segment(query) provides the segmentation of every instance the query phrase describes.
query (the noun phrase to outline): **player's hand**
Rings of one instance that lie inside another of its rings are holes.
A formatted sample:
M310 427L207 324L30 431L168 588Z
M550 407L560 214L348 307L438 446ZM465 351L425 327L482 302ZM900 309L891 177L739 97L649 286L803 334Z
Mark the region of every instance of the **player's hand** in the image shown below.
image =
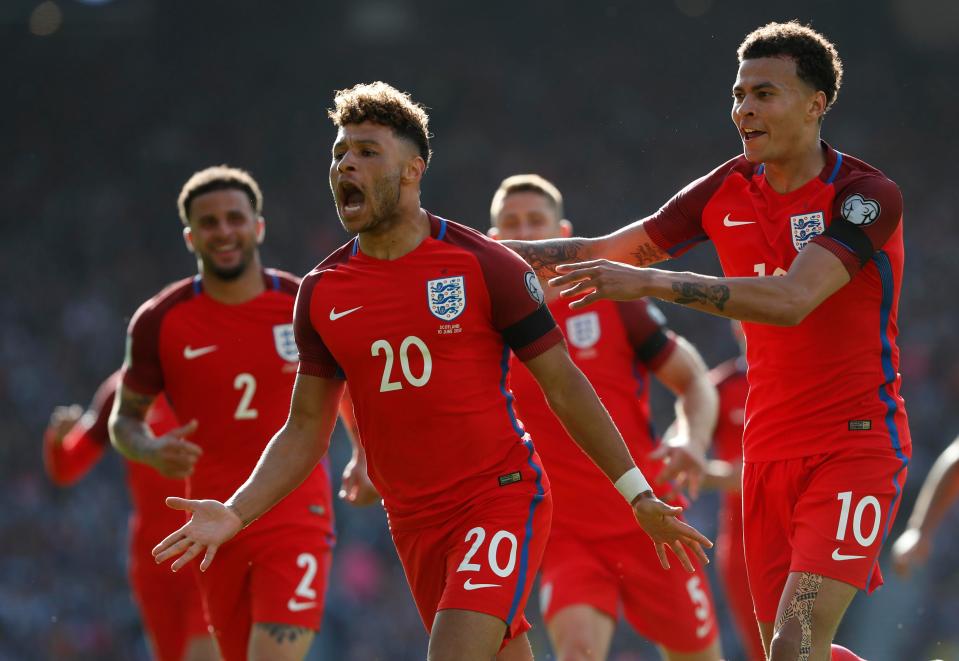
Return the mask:
M648 295L647 286L650 275L648 270L602 259L578 263L558 265L554 269L562 275L548 280L550 287L562 287L574 285L561 291L561 296L565 298L582 297L570 304L570 308L581 308L601 299L620 301L632 300Z
M907 528L894 543L892 549L892 555L894 570L901 576L906 577L917 567L925 564L932 550L931 541L916 528Z
M694 528L677 518L683 510L681 507L671 507L657 498L650 490L639 495L632 505L635 519L653 541L661 564L664 569L669 569L670 565L666 552L668 546L679 560L686 571L692 573L695 569L688 556L686 548L693 552L704 565L710 563L702 547L711 548L714 544Z
M152 554L158 564L176 556L180 556L171 565L172 571L176 572L205 550L199 570L204 571L210 566L219 547L238 533L242 528L242 520L229 508L217 500L192 500L175 497L168 497L165 502L170 508L187 511L192 514L190 521L168 536L152 549Z
M363 507L371 505L380 501L381 497L368 476L365 457L361 458L354 454L345 467L343 472L339 497L352 505Z
M61 444L64 438L71 428L79 421L83 414L83 409L80 405L75 404L68 406L57 406L53 411L49 420L46 432L46 437L52 442L57 445Z
M701 445L682 435L675 435L670 438L663 440L658 448L648 455L651 459L664 461L664 467L655 480L659 484L674 481L678 487L686 489L691 499L695 500L698 496L706 472L707 464L706 457Z
M200 446L186 440L185 437L193 433L197 428L197 421L193 420L189 423L153 440L155 441L145 460L149 464L165 477L177 479L182 479L191 475L202 453Z

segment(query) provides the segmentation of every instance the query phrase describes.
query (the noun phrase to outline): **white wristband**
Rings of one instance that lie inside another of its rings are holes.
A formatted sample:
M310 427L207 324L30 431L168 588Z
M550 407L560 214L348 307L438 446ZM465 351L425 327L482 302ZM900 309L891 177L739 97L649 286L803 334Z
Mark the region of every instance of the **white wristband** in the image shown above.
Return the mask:
M651 487L639 468L634 466L617 479L614 485L621 495L625 498L628 503L632 504L633 500L640 494L646 491L650 491Z

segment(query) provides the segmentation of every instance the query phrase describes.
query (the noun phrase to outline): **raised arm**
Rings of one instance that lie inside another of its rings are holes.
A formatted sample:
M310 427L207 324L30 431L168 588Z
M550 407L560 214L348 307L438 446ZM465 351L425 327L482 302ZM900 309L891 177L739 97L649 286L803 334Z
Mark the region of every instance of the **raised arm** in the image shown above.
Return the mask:
M570 238L535 241L502 241L501 243L518 253L526 262L530 264L540 277L547 278L559 275L555 268L558 264L565 264L601 258L638 266L647 266L669 259L670 255L663 250L652 241L643 226L643 221L638 221L611 234L596 238Z
M654 370L654 374L676 397L674 431L670 439L664 441L656 454L667 459L668 464L660 477L661 481L676 478L682 485L687 483L691 497L697 498L706 467L706 456L716 424L718 409L718 395L715 387L710 380L706 366L698 351L682 337L675 337L676 347L663 364Z
M554 346L525 363L540 385L551 408L579 446L629 501L639 524L653 540L662 565L667 569L669 565L665 550L666 545L670 547L688 571L694 570L682 545L688 546L703 562L707 562L702 546L711 546L710 542L693 528L676 518L683 510L668 506L655 496L636 466L622 438L589 382L571 360L563 344ZM643 489L635 494L629 489Z
M99 417L97 412L91 410L85 413L79 405L55 407L43 437L43 457L45 470L50 479L58 486L64 487L72 485L84 476L101 458L109 442L106 436L106 420L109 410L102 412L103 424L98 426L94 420Z
M563 287L562 296L577 299L570 306L575 308L584 307L599 299L628 300L648 296L683 305L719 316L746 321L785 326L796 325L827 298L849 282L850 274L843 262L832 252L816 244L810 244L798 254L786 274L780 277L715 277L683 272L674 272L648 268L643 269L604 260L567 265L558 269L563 275L550 281L550 286Z
M135 392L121 382L118 386L109 423L109 434L113 446L128 459L149 465L168 478L185 478L192 473L196 462L202 454L202 448L184 439L197 429L196 420L158 437L154 436L145 421L147 412L156 395L146 395Z
M932 550L932 542L936 530L950 508L959 497L959 438L956 438L937 459L922 486L906 529L893 545L894 566L899 573L905 575L915 566L925 562Z
M299 373L295 381L288 419L266 447L251 475L224 504L214 500L190 500L179 498L167 498L167 505L193 513L190 521L165 539L152 550L156 561L161 562L181 554L171 567L175 572L205 550L200 570L205 570L212 561L218 548L243 528L261 516L301 483L313 470L328 448L330 436L335 422L343 383L341 379L317 377Z

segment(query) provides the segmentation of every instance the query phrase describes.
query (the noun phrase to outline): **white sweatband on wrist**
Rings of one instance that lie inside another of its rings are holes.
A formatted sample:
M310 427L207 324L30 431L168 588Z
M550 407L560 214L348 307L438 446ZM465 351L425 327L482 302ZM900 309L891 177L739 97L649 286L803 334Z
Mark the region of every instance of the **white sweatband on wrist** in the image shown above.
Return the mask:
M638 495L646 491L650 491L651 487L639 468L634 466L617 479L614 486L630 505Z

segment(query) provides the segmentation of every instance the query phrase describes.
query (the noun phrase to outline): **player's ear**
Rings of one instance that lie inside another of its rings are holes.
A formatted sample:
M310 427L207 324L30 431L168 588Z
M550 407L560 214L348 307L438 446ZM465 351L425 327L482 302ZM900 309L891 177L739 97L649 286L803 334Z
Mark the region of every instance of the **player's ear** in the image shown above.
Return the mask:
M487 235L491 238L498 241L501 238L499 229L495 226L491 226L487 231Z
M823 91L819 90L811 98L808 108L808 113L815 121L819 122L824 114L825 114L827 105L826 96Z
M421 156L417 155L407 160L402 171L402 178L408 183L417 183L421 180L426 169L426 163Z
M559 224L560 234L562 238L570 238L573 234L573 227L570 221L566 219L560 219Z
M258 216L256 222L256 240L258 245L263 243L265 236L265 220L262 216Z
M183 227L182 233L187 250L192 253L195 252L194 250L192 234L190 227L188 225Z

